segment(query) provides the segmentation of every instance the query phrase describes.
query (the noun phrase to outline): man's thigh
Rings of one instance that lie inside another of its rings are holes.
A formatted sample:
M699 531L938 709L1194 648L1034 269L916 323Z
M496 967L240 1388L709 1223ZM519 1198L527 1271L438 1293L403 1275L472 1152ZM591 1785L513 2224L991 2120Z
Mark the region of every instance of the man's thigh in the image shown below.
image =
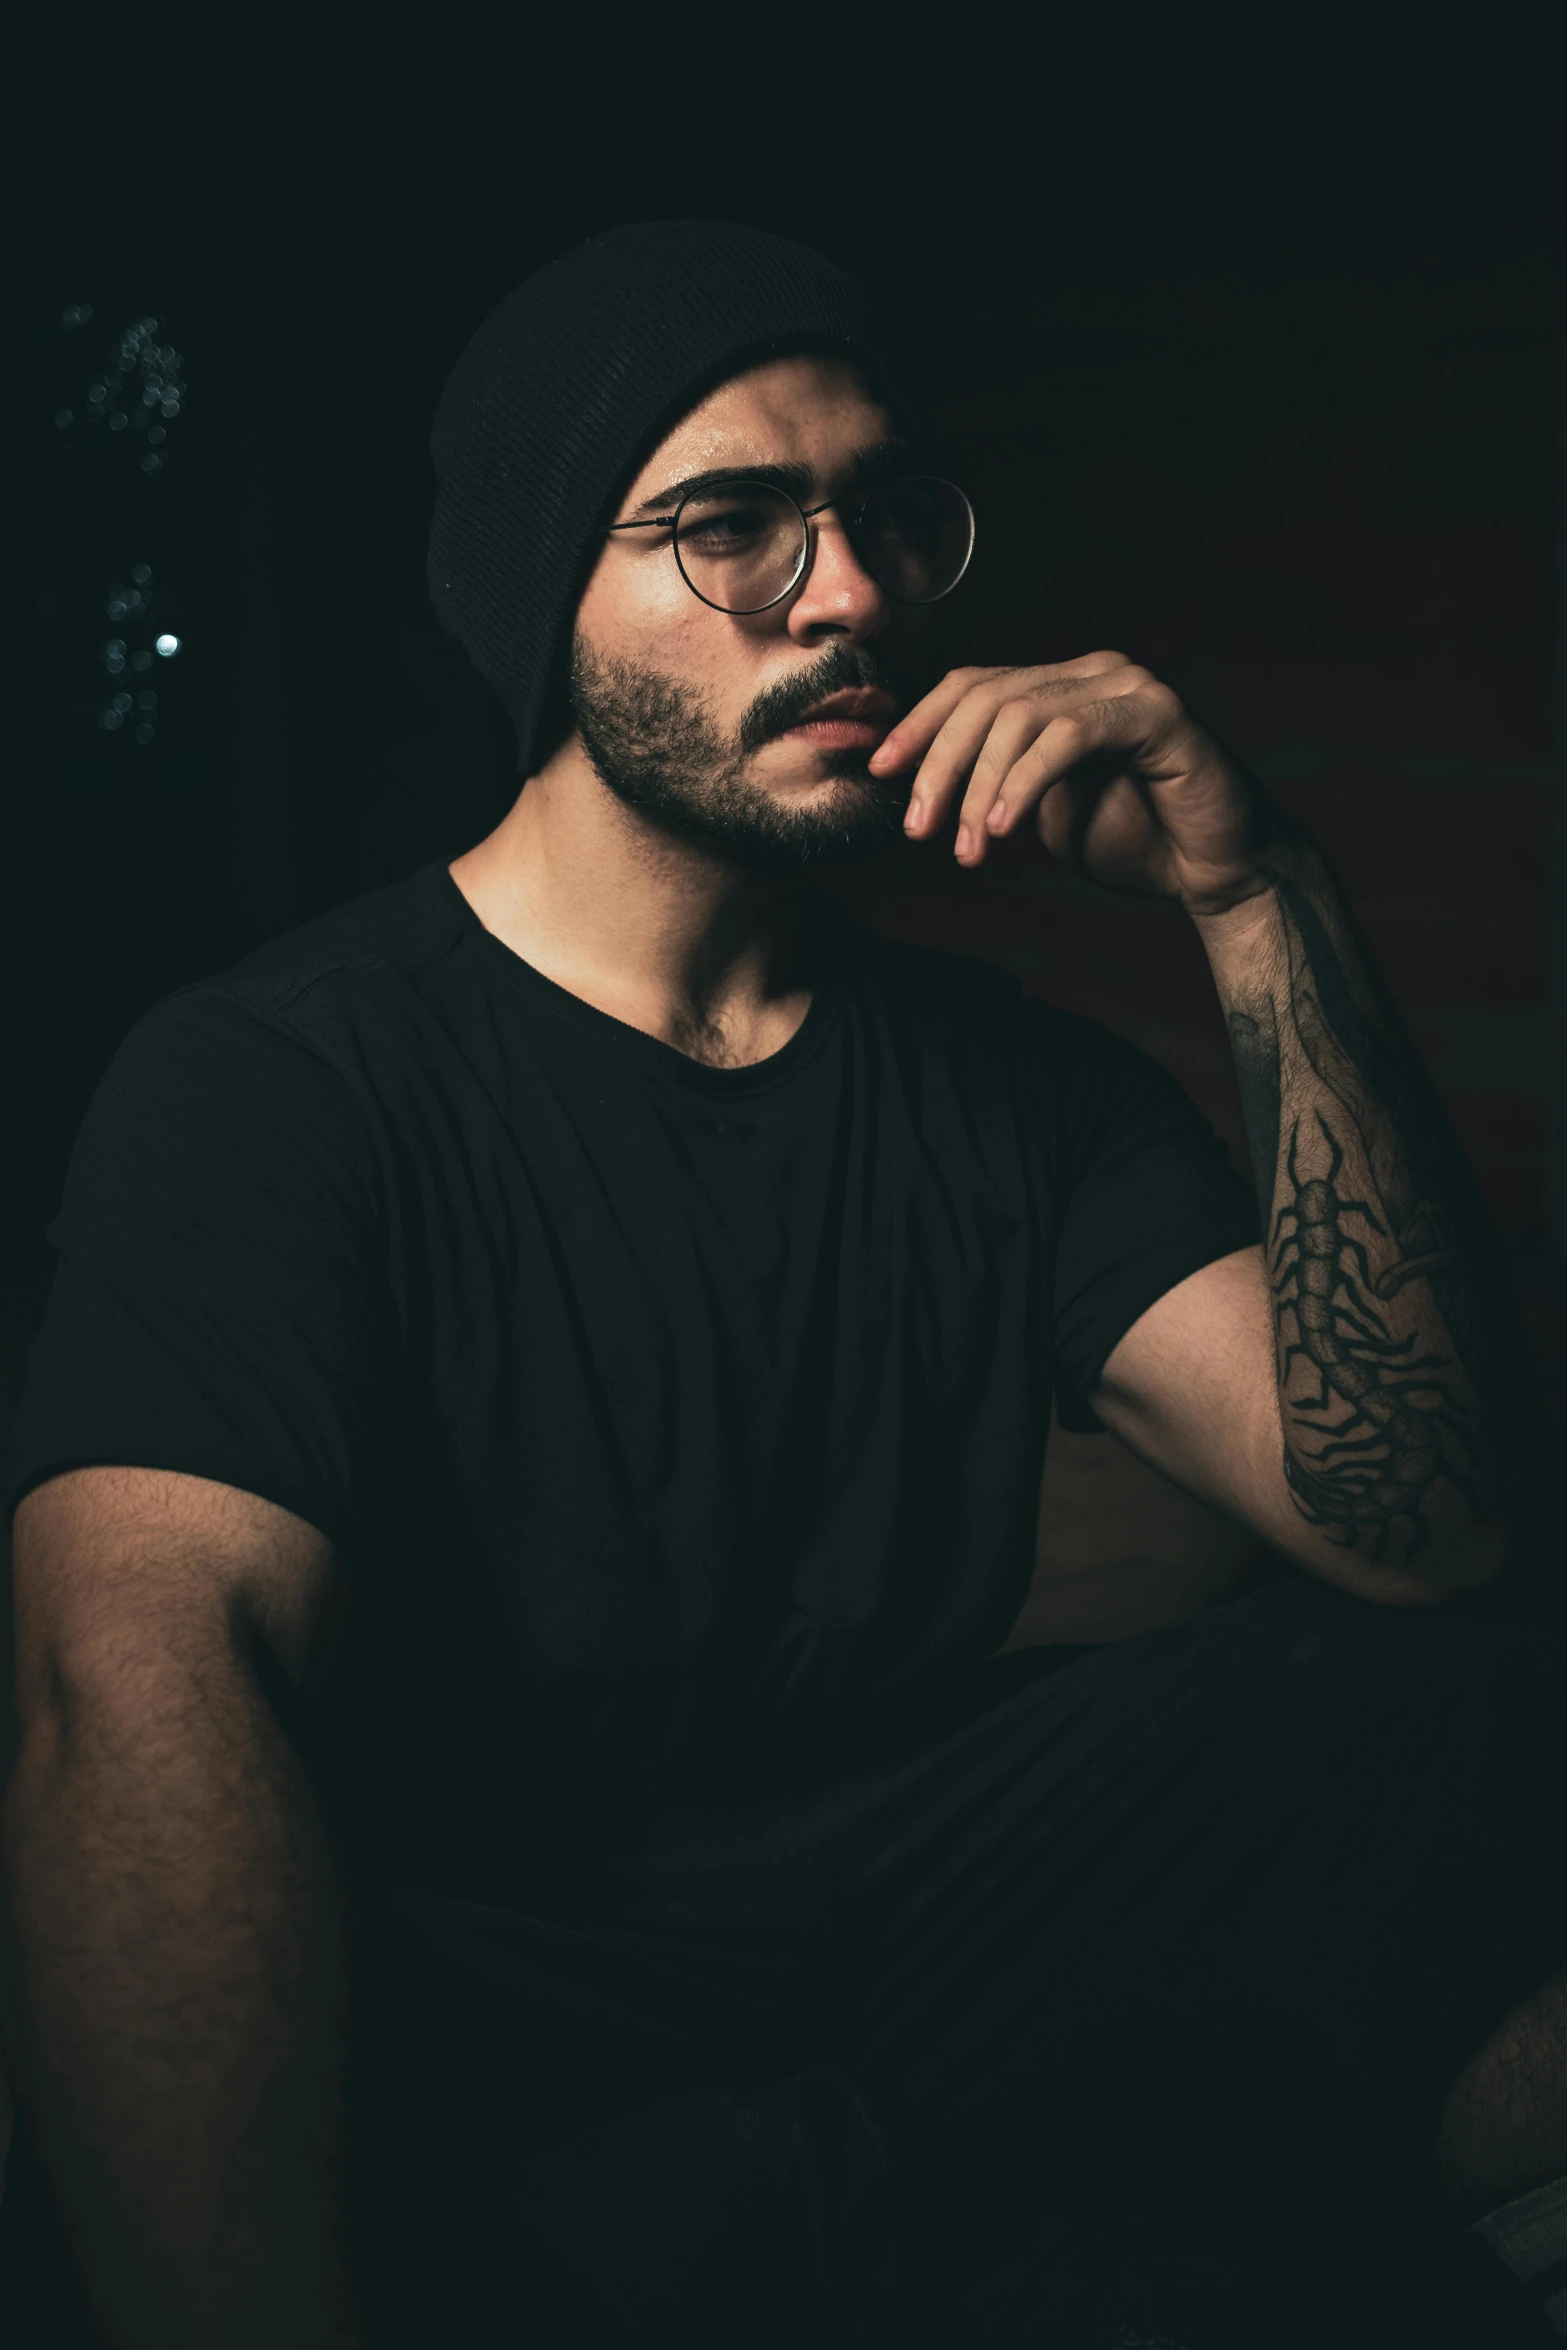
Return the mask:
M1055 2163L1081 2183L1097 2159L1112 2185L1143 2150L1154 2174L1224 2159L1246 2185L1269 2127L1297 2146L1312 2101L1324 2129L1354 2130L1343 2097L1364 2091L1393 2129L1426 2130L1457 2064L1514 1997L1567 1954L1567 1881L1555 1826L1567 1808L1561 1641L1459 1608L1385 1611L1293 1578L1185 1623L1067 1660L996 1659L966 1714L901 1752L863 1760L815 1798L815 1835L830 1906L857 1985L843 2052L894 2139L964 2173L985 2196L985 2145L1005 2143L1011 2176L1021 2129L1035 2186Z
M362 1960L353 2084L355 2237L380 2342L519 2339L577 2350L658 2338L666 2322L696 2349L742 2334L759 2345L833 2339L847 2244L880 2235L883 2161L879 2137L851 2084L817 2063L804 1983L819 1934L809 1878L776 1814L718 1803L669 1809L576 1884L569 1900L541 1915L427 1897L384 1901Z

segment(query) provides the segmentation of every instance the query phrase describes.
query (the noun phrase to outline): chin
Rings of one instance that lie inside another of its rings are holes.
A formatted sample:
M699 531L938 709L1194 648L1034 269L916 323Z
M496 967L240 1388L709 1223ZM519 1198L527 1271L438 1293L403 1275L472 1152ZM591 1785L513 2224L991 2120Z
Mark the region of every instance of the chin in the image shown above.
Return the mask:
M757 779L765 790L782 806L797 805L800 800L815 795L826 798L841 791L845 783L858 785L864 793L880 799L886 795L887 785L869 771L870 750L858 748L806 749L793 754L787 767ZM906 803L908 789L904 786L901 793Z

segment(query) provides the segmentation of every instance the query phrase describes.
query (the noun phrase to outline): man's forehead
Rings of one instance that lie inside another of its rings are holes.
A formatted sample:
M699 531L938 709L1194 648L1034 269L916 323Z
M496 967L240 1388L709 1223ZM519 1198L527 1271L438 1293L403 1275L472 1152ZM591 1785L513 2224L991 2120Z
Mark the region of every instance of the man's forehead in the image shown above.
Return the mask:
M768 361L738 373L711 391L675 425L644 464L629 489L629 505L657 504L667 491L677 493L688 480L718 470L785 467L815 476L824 469L841 470L858 455L882 448L897 438L891 419L858 366L829 355L800 354Z

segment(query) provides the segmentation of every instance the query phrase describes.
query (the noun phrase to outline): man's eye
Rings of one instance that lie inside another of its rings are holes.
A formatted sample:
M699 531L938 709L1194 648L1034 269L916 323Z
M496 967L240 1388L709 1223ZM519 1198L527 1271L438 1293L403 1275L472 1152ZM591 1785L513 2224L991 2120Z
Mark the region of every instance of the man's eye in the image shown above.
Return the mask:
M679 534L683 542L714 550L724 547L753 544L768 528L770 518L754 506L733 505L707 511L695 516L688 511Z
M931 518L928 501L914 495L882 497L868 503L864 515L864 527L879 536L916 537L928 532Z

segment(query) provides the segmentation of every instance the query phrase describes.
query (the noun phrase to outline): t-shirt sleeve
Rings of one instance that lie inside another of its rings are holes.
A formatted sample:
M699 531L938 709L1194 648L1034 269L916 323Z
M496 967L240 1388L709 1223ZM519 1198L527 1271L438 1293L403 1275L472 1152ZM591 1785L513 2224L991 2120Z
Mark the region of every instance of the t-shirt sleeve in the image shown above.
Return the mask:
M1176 1080L1147 1054L1092 1021L1036 1003L1025 1006L1025 1019L1049 1109L1057 1217L1054 1286L1054 1334L1058 1414L1065 1426L1086 1431L1100 1426L1088 1399L1120 1337L1158 1298L1203 1266L1259 1240L1259 1219L1253 1188L1235 1169L1220 1138Z
M32 1485L71 1465L104 1464L161 1468L215 1479L281 1504L344 1545L352 1543L380 1425L389 1348L375 1157L368 1117L340 1072L276 1021L210 991L189 990L157 1007L131 1032L102 1081L74 1147L60 1211L48 1234L57 1259L44 1321L32 1351L4 1466L6 1514Z

